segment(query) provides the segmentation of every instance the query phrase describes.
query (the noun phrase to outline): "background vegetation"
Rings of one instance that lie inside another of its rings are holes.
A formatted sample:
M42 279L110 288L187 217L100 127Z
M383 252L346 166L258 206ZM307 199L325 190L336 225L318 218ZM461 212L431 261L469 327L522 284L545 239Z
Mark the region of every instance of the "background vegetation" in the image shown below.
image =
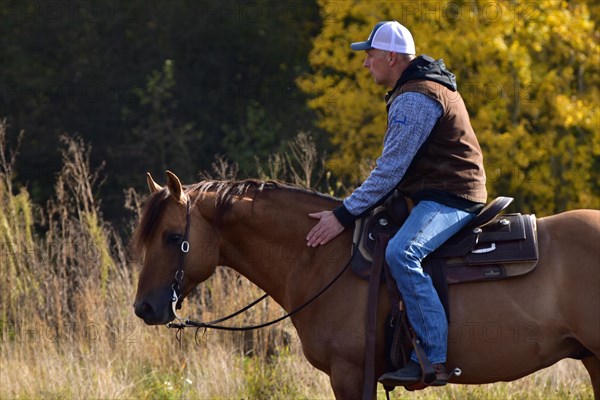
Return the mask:
M596 172L600 167L600 115L598 109L600 75L599 6L592 0L573 1L358 1L311 0L274 2L268 0L234 1L175 0L147 2L0 0L0 118L8 118L8 141L12 143L22 129L26 132L15 179L27 187L34 202L45 202L52 194L55 176L60 170L59 136L65 133L76 134L93 146L92 164L106 163L97 194L104 217L112 221L123 217L124 187L143 187L145 171L161 174L168 167L188 182L197 181L199 172L210 168L216 154L239 164L240 177L255 177L271 155L280 151L301 131L309 133L322 154L329 154L327 166L339 188L353 188L365 177L379 152L385 127L385 113L381 99L385 89L374 84L367 70L362 67L363 53L350 51L349 42L365 39L376 21L394 18L412 29L418 52L444 59L456 76L484 151L491 195L513 195L520 210L546 215L574 208L599 207L600 185ZM326 191L323 181L315 187Z
M133 316L131 305L140 266L128 256L127 244L145 195L144 172L160 176L167 167L190 183L199 175L277 178L342 196L363 179L380 150L385 121L381 87L376 86L362 65L362 54L349 52L348 43L366 38L376 20L395 19L407 25L415 36L418 52L444 59L457 78L485 153L491 195L516 196L516 210L546 215L572 208L600 208L600 153L598 5L591 1L566 2L474 1L297 1L282 2L260 1L52 2L25 0L0 0L0 118L7 118L0 125L0 398L332 398L327 379L304 361L293 328L285 324L248 335L200 332L196 339L187 331L180 345L164 327L146 327ZM395 398L592 398L588 379L579 364L567 361L519 382L475 387L447 387L418 393L394 392ZM260 291L233 272L221 268L186 304L185 314L220 317L259 296ZM255 322L281 315L277 304L270 303L243 317Z
M122 217L123 187L143 187L145 171L162 174L167 167L188 182L195 181L199 171L209 168L217 153L237 162L245 176L256 176L255 155L261 159L278 150L300 130L310 130L313 114L304 102L306 97L295 85L295 77L308 73L307 54L321 23L319 9L313 0L281 3L268 0L240 1L86 1L0 0L0 116L8 119L11 140L22 130L26 132L18 168L18 181L27 185L33 198L44 201L51 196L54 176L60 169L59 136L64 133L78 134L93 146L92 162L106 162L105 181L100 193L104 215L111 219Z

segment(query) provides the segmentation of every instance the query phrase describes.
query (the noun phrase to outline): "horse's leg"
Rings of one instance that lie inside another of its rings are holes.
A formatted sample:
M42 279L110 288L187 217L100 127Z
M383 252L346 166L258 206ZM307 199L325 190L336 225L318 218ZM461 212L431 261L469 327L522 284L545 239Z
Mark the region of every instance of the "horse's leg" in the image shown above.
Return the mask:
M590 380L591 379L594 396L595 400L600 400L600 358L593 355L582 360L583 363L590 376Z
M362 365L356 365L346 360L339 358L332 360L331 368L330 381L337 400L348 400L361 399L362 397L363 383L364 376L363 375ZM373 398L375 398L375 393L373 393Z

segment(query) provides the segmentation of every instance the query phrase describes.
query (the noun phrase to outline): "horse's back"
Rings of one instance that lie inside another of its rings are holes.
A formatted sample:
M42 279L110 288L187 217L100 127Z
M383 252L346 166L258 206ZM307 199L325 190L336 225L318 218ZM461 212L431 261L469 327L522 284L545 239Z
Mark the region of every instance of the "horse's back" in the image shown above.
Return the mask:
M583 209L570 211L538 219L538 237L540 253L540 265L551 265L560 274L580 274L581 279L591 278L600 275L600 210ZM589 282L596 285L596 289L600 291L600 279Z
M600 237L600 210L584 209L578 209L538 219L538 223L554 237L554 235L564 238L570 237L574 241L584 245L588 242L598 248ZM582 235L589 235L589 237L582 237Z

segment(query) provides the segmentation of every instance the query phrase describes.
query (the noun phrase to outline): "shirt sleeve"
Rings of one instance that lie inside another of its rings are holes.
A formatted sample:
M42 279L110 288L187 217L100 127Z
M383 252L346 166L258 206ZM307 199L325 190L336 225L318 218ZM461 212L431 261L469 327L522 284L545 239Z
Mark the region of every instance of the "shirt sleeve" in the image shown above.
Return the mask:
M442 107L438 102L423 94L415 92L406 92L397 97L391 105L388 117L388 128L384 138L383 150L368 178L343 201L343 205L333 212L344 226L348 226L363 213L379 203L398 185L419 149L424 143L443 112Z

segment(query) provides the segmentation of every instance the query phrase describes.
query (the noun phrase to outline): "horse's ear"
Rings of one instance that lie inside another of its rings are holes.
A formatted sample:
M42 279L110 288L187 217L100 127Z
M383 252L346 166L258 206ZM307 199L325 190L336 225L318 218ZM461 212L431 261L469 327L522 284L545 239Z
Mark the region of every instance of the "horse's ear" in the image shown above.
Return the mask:
M147 183L151 193L152 194L158 191L162 190L162 187L155 182L149 172L147 172Z
M167 170L166 172L167 176L167 186L170 192L176 200L184 204L186 200L186 196L183 191L182 185L178 177L172 172Z

